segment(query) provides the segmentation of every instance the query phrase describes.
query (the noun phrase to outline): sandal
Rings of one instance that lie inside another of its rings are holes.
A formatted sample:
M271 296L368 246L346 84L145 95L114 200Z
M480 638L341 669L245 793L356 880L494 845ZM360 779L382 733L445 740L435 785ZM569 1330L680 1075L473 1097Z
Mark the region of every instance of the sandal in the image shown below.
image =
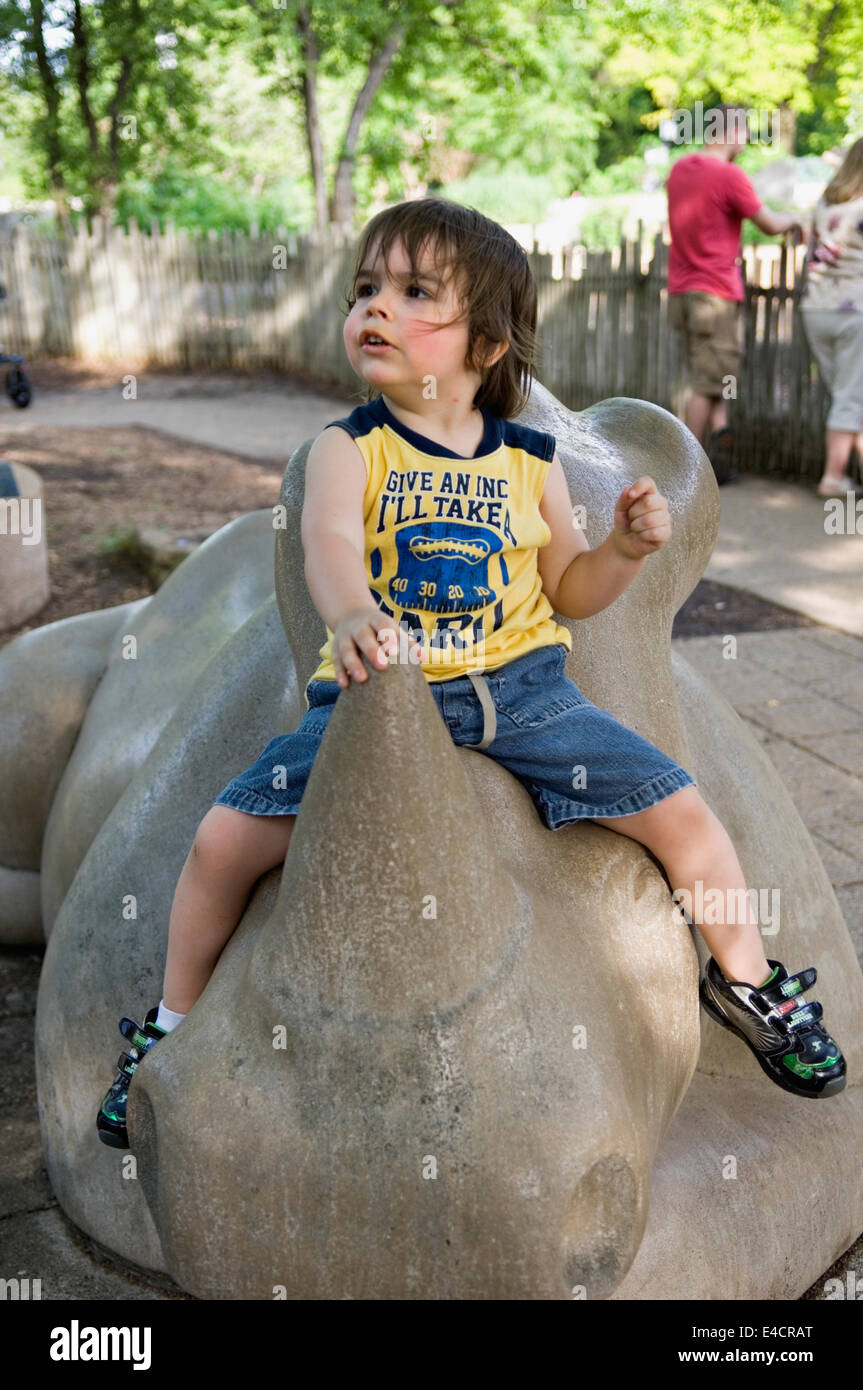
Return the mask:
M857 486L854 480L850 475L846 474L843 478L837 481L822 479L817 486L817 496L822 497L843 497L849 492L854 492Z

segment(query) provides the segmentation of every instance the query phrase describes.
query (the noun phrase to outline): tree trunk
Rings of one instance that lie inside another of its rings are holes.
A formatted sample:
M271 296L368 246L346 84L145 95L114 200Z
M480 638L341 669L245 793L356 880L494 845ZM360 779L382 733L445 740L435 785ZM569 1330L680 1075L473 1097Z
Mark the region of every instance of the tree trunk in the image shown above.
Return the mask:
M57 218L64 233L71 234L71 225L66 187L62 167L62 145L60 137L58 113L59 107L59 95L53 71L47 56L43 30L45 20L43 0L31 0L32 30L32 39L47 118L46 122L45 149L47 180L55 206Z
M317 97L317 67L319 60L319 53L308 6L302 5L297 16L297 28L302 40L303 63L302 70L302 92L304 105L306 132L315 202L315 226L318 237L323 238L327 229L327 205L323 151Z
M776 114L779 122L779 147L782 155L791 158L795 157L796 138L796 124L797 120L796 113L784 103L779 103Z
M90 163L90 174L88 196L84 198L85 212L88 218L99 213L101 208L103 175L101 164L98 128L90 101L90 63L88 39L80 0L74 0L72 29L73 43L70 66L74 77L83 124L88 132Z
M353 173L356 148L361 127L373 100L394 58L405 38L406 25L396 24L388 36L381 50L371 58L367 77L352 110L336 171L330 210L331 221L334 226L352 233L355 201L353 186Z

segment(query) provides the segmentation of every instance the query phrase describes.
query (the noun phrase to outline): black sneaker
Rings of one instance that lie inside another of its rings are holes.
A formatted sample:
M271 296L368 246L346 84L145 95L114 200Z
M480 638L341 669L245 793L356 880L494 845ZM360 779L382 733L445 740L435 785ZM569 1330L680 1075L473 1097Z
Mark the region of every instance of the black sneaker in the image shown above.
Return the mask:
M718 485L721 486L738 478L739 474L737 469L733 467L732 461L734 453L734 432L729 426L711 433L706 449Z
M717 1022L737 1034L753 1052L763 1071L779 1086L795 1095L823 1099L843 1091L846 1083L846 1063L839 1047L819 1022L823 1013L820 1002L797 998L815 983L818 974L813 966L790 976L781 962L769 960L769 965L777 972L768 985L758 989L747 982L729 981L711 955L699 987L700 1001L707 1013Z
M99 1136L103 1143L116 1148L128 1149L129 1141L126 1126L126 1111L129 1087L138 1064L143 1057L167 1032L155 1023L158 1013L158 1005L147 1013L143 1027L127 1017L122 1018L119 1025L121 1033L131 1044L128 1054L122 1053L119 1058L117 1075L98 1112L96 1125Z

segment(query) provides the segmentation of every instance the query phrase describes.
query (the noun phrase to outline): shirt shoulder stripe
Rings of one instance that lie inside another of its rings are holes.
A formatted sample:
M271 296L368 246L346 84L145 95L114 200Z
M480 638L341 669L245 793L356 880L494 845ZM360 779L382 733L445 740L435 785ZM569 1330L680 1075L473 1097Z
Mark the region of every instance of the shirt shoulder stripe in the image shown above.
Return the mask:
M553 434L537 430L509 421L503 421L503 444L522 450L545 461L552 461L556 447L556 440Z
M369 434L376 428L380 428L381 422L378 412L374 410L374 403L357 406L349 415L330 422L323 428L338 426L344 429L355 439Z

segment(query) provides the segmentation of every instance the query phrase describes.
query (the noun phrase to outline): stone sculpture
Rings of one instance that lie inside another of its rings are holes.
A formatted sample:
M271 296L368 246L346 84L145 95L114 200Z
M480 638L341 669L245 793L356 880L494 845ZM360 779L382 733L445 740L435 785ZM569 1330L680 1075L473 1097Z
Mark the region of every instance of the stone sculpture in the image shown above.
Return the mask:
M21 464L0 460L0 631L16 628L45 607L51 595L42 483L40 476L33 470Z
M37 1075L45 1156L51 1183L67 1215L107 1249L203 1298L786 1299L798 1297L863 1230L863 979L844 920L814 846L769 759L732 710L670 647L671 620L702 574L718 533L719 494L704 454L672 415L648 403L616 398L575 415L536 383L523 422L553 432L590 544L603 540L621 487L648 472L669 501L674 535L610 609L575 624L567 671L588 696L687 766L734 839L749 884L781 889L781 932L766 943L792 970L817 962L818 990L849 1062L846 1091L818 1107L772 1087L745 1046L700 1013L696 983L706 947L677 913L660 866L637 842L588 822L548 832L521 784L481 753L453 746L419 670L395 664L344 690L316 761L285 864L261 878L205 992L185 1021L140 1064L127 1112L136 1178L97 1138L94 1119L120 1014L139 1016L159 998L172 892L198 823L218 792L278 732L296 727L324 631L305 588L299 530L307 444L291 457L283 482L284 530L269 511L251 513L214 534L147 600L28 633L0 655L2 906L8 940L35 939L37 883L47 943L37 1010Z

